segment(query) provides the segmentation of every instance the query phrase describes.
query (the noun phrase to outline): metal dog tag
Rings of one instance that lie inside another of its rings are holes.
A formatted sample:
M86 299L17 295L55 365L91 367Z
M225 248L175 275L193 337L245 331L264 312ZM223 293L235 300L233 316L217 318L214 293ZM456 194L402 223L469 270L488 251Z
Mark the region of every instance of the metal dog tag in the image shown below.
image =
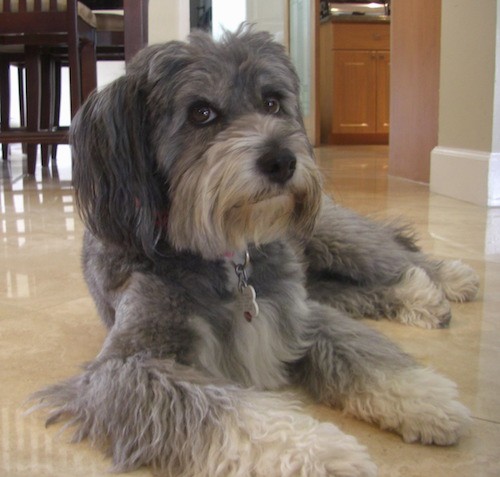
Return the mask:
M257 317L259 313L259 308L256 299L256 293L254 287L248 284L247 267L251 258L247 250L245 253L244 263L240 264L236 264L233 262L234 267L238 280L238 290L239 294L237 300L238 312L241 313L247 322L251 322L253 318Z
M251 322L253 318L257 317L259 313L259 309L258 305L256 301L256 293L254 288L250 284L242 287L239 293L239 298L238 302L239 310L243 315L247 322Z

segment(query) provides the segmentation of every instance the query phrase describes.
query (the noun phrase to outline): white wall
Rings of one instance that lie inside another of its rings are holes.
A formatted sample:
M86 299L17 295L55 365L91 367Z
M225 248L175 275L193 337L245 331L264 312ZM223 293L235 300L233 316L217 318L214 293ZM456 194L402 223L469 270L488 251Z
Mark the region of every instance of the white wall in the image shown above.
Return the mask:
M277 41L286 44L288 40L285 38L286 26L286 0L247 0L247 21L256 25L257 29L268 31L272 33Z
M246 21L247 17L247 0L212 0L212 33L215 38L220 38L223 34L225 30L230 31L235 31L242 22Z
M219 37L222 27L234 31L242 21L247 21L255 24L256 28L272 32L278 41L284 42L285 20L285 6L286 0L213 0L213 14L214 36ZM165 42L173 40L185 40L190 31L189 0L149 0L149 43L152 44ZM100 88L125 72L123 63L117 62L103 62L99 64L98 78L99 88Z
M255 24L257 29L270 31L275 35L278 41L284 41L286 0L212 0L214 37L219 35L221 25L233 32L242 21L247 21ZM184 40L189 33L189 0L149 0L149 37L150 43L157 43L172 40Z
M256 29L268 31L272 33L277 41L284 43L285 37L285 25L286 19L285 10L286 0L212 0L213 16L213 37L218 38L223 28L232 31L236 30L240 23L245 22L253 24Z

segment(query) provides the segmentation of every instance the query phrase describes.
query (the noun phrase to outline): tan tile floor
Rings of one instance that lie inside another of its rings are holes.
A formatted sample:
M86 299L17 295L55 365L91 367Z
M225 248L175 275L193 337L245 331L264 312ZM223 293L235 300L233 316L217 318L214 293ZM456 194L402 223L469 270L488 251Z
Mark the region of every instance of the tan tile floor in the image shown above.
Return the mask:
M23 416L23 402L30 393L56 380L76 373L80 364L93 358L100 348L104 333L82 278L79 262L82 225L75 210L70 181L70 164L67 151L62 150L58 170L39 172L34 180L24 177L19 152L10 162L1 164L0 197L1 248L0 281L0 477L35 476L107 476L110 461L86 443L70 444L67 433L57 437L57 427L45 429L42 415ZM403 216L416 224L424 250L444 258L461 258L478 270L482 285L477 302L453 305L454 318L449 329L431 331L412 328L384 321L368 323L389 336L424 363L432 366L458 383L463 402L471 408L474 418L472 428L456 447L443 448L404 444L399 437L342 415L324 407L310 406L308 411L322 420L332 420L367 446L383 477L500 477L500 209L488 209L430 194L427 186L387 177L387 147L352 147L322 148L317 151L318 161L325 175L325 186L340 202L363 213L383 217ZM148 468L130 474L135 477L150 476Z

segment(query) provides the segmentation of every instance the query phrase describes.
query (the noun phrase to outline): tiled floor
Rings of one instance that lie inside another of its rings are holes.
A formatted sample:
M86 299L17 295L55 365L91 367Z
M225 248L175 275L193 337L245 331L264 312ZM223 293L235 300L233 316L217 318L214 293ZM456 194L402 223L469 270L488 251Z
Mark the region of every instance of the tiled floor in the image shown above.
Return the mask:
M86 443L69 444L67 433L57 437L57 427L45 429L42 415L23 416L23 402L30 393L61 378L75 374L82 363L93 358L100 348L104 333L80 273L79 260L82 226L75 209L70 182L70 163L67 152L62 151L58 168L31 179L24 177L19 153L11 162L1 164L0 198L1 248L0 277L0 476L11 477L23 476L86 477L106 475L111 462ZM432 366L458 383L462 401L471 408L474 418L472 428L456 447L443 448L404 444L399 437L346 417L324 407L312 406L308 411L322 420L332 420L366 446L380 468L380 477L467 477L500 476L500 209L488 209L430 194L427 186L387 177L387 147L368 147L321 148L316 155L326 177L325 185L338 201L363 213L383 217L403 216L416 224L424 250L444 258L461 258L478 271L482 285L477 302L453 305L454 316L450 329L427 331L383 321L369 324L388 335L422 362ZM135 477L152 475L144 469L131 474Z

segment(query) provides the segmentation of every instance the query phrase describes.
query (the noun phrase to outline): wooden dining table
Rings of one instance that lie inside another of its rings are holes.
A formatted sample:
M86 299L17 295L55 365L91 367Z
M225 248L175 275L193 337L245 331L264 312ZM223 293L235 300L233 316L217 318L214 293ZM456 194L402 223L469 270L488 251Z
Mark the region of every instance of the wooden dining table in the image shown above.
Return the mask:
M124 14L124 33L125 61L127 62L141 49L147 45L148 41L148 8L149 0L79 0L84 4L93 10L123 10Z

